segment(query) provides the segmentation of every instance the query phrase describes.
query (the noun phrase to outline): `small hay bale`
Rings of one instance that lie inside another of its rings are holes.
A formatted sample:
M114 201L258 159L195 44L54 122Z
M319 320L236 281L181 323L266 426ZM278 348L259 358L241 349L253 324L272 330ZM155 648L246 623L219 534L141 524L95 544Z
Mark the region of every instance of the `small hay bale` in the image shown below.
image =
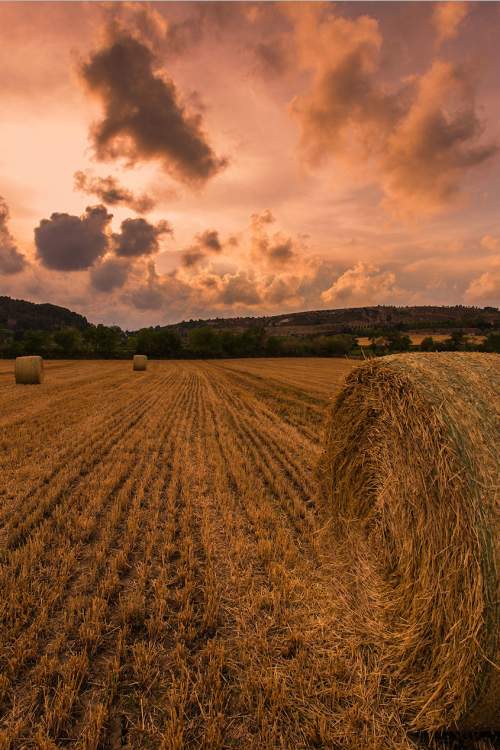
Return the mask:
M22 356L15 359L15 380L17 384L42 384L44 377L44 364L41 356Z
M147 371L147 355L134 355L133 360L133 371Z
M351 580L346 616L353 625L352 636L377 663L379 685L410 727L426 731L445 729L459 731L500 730L500 356L493 354L459 353L421 353L390 356L365 362L347 376L333 403L326 427L326 448L320 462L320 475L328 515L333 517L338 554L343 550L349 559L345 568Z

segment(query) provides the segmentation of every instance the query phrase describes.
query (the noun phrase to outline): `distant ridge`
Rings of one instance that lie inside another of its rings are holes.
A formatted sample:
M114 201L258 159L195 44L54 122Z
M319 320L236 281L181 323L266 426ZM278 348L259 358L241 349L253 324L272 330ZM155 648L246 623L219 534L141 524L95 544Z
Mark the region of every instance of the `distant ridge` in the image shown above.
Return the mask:
M309 333L332 335L364 329L407 330L437 331L441 327L447 330L451 328L480 329L500 328L500 310L495 307L481 307L453 306L374 306L295 312L269 316L255 316L224 318L213 318L183 321L174 324L150 326L158 330L168 329L175 330L184 337L195 327L210 326L218 330L230 330L236 333L255 326L261 326L271 335L303 335ZM74 326L82 332L91 325L85 317L66 308L48 303L39 304L6 296L0 296L0 327L11 329L31 329L51 332Z
M414 326L420 330L434 330L442 324L443 328L457 327L474 329L487 328L500 324L500 313L497 307L480 308L457 305L455 306L373 306L299 312L270 316L223 318L191 320L165 326L156 326L156 330L170 328L185 336L192 328L209 325L217 330L226 329L235 332L241 332L252 326L263 326L269 334L278 335L315 333L334 334L351 332L355 329L398 329L411 330Z
M50 332L74 326L81 331L86 330L90 325L85 317L66 308L46 303L39 304L19 299L13 299L7 296L0 296L0 327L11 329L32 329Z

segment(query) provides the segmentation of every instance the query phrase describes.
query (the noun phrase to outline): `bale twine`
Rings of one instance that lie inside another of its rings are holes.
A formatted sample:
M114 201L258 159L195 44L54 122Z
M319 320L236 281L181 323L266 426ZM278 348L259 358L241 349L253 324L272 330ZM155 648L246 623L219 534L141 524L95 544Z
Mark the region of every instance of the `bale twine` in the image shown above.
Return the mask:
M15 359L15 379L17 384L42 384L44 377L44 364L41 356L22 356Z
M147 370L147 355L134 355L133 360L133 371L143 371Z
M326 449L320 465L322 485L338 542L347 539L348 575L352 576L350 622L358 623L357 640L377 665L379 688L396 704L399 714L414 730L500 730L500 356L493 354L459 353L421 353L389 356L364 363L349 374L333 403L326 428Z

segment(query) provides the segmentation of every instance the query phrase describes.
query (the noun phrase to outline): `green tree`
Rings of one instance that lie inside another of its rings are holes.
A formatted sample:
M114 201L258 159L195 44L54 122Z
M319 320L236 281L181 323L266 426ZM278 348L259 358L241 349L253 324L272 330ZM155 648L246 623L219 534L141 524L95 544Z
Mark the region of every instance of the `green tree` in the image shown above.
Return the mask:
M217 332L210 326L196 328L191 331L189 335L189 342L190 348L195 357L204 358L216 358L222 354L222 342Z
M241 335L241 339L244 354L250 356L264 353L267 337L267 333L264 327L260 326L253 326L243 331L245 332Z
M425 338L424 338L420 345L420 350L423 352L427 352L434 351L436 350L435 343L436 343L432 337L427 337Z
M24 353L27 355L35 355L42 356L50 346L50 335L46 332L38 330L29 330L25 332L23 345Z
M112 357L116 352L119 341L119 329L115 326L109 327L99 324L95 330L95 345L97 353L106 358Z
M244 353L244 344L242 339L242 335L228 330L224 330L219 332L219 337L222 345L223 353L231 357L241 357Z
M269 336L266 342L266 355L270 357L276 357L284 355L284 349L282 341L280 337L276 336Z
M153 357L158 355L158 335L154 328L150 327L141 329L137 336L136 351L137 354L143 354L149 357Z
M176 331L166 328L161 330L157 333L158 353L160 357L174 358L179 356L182 349L182 340L180 335Z
M500 333L496 332L490 333L485 341L479 347L481 351L493 353L500 353Z
M70 330L64 330L56 331L53 335L54 340L63 355L69 357L69 358L74 357L79 350L81 339L79 331L74 327Z

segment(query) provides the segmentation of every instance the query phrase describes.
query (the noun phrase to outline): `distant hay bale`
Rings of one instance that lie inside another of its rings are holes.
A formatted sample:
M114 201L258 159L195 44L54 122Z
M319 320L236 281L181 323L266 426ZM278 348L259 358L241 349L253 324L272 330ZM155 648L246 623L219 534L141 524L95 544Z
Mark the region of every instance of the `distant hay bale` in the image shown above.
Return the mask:
M15 359L15 379L17 384L42 384L44 377L44 364L41 356L22 356Z
M147 355L134 355L133 360L133 371L143 371L147 370Z
M459 353L420 353L390 356L365 362L348 375L333 403L326 428L326 448L320 467L322 486L340 550L348 556L347 575L353 577L347 615L364 650L377 658L379 682L408 724L418 730L500 730L500 356L493 354Z

